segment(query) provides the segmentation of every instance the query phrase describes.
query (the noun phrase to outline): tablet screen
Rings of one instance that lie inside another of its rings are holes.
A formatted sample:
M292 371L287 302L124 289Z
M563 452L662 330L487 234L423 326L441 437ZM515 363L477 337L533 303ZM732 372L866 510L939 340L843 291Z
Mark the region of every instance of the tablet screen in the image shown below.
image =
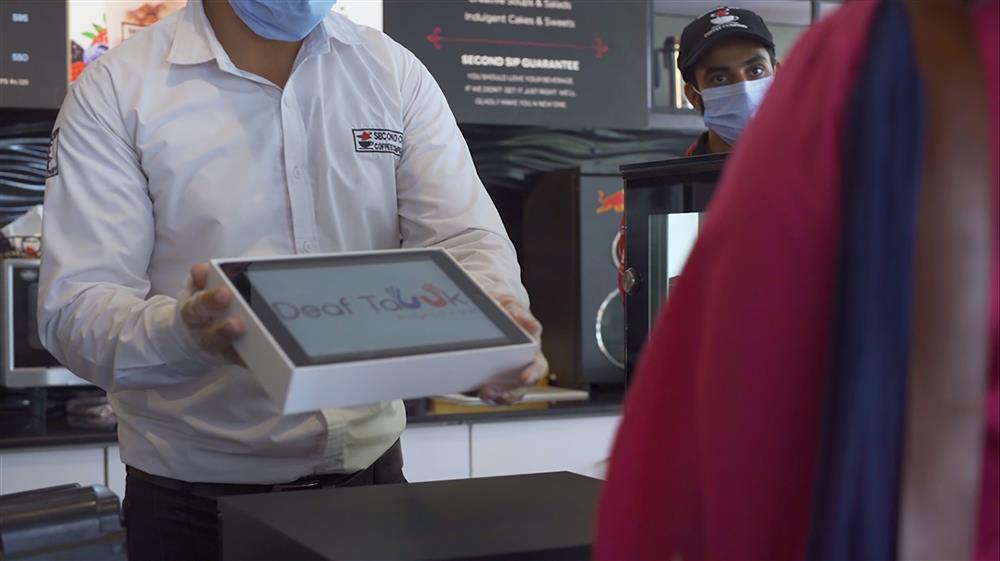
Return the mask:
M267 329L298 366L468 349L530 342L527 338L457 265L439 251L422 252L388 252L372 255L323 257L223 264L223 269Z

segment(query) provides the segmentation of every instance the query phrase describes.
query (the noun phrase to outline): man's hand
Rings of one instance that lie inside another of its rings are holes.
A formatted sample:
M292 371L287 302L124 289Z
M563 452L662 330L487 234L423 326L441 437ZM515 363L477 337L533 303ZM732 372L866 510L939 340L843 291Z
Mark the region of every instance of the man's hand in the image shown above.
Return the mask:
M190 269L190 285L178 302L180 318L189 330L196 344L206 353L223 358L232 364L243 365L242 361L232 347L233 342L244 334L245 326L242 320L227 315L227 311L233 297L230 291L224 287L205 290L209 270L207 264L197 264Z
M517 385L504 385L488 384L480 388L479 396L484 401L488 403L505 405L515 403L523 398L528 387L538 382L548 371L548 362L539 349L532 363L523 369L519 376ZM494 294L493 297L514 321L528 333L536 342L540 342L542 326L523 305L512 296Z

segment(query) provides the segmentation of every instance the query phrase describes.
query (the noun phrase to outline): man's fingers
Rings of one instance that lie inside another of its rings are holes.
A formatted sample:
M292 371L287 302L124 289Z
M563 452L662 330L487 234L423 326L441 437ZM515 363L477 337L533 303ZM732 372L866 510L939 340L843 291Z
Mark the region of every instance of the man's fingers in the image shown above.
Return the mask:
M198 328L209 322L212 316L210 311L206 309L201 300L202 293L185 300L181 303L181 308L180 312L182 320L190 328Z
M204 349L224 354L232 345L245 331L245 327L242 321L237 318L229 318L225 320L214 324L209 327L196 331L195 336Z
M197 264L191 267L190 271L190 275L193 287L196 291L204 289L207 283L209 267L206 263L200 263L202 264Z
M217 311L225 309L229 306L232 300L232 295L228 288L220 287L207 291L203 291L204 303L205 307L213 311Z
M524 369L521 373L520 378L523 385L528 386L533 385L543 378L548 372L548 361L542 353L538 353L533 363Z
M226 309L232 301L232 295L228 289L222 287L211 290L198 292L183 302L181 309L181 317L188 326L194 328L203 326L213 319L215 312Z
M516 302L516 300L514 297L507 294L494 294L493 296L496 301L502 306L506 307L510 304Z
M508 405L516 403L522 399L527 392L527 388L516 388L518 389L509 390L500 394L495 400L496 403L504 405Z
M532 316L523 312L515 312L510 315L527 333L537 340L540 338L542 331L542 325Z
M522 306L516 302L512 302L503 306L509 316L531 335L536 336L541 334L541 324Z
M479 396L481 400L488 404L501 405L508 405L520 400L526 392L528 388L519 387L515 388L498 386L485 386L480 391Z
M542 326L524 306L515 298L509 295L496 295L495 299L513 320L530 335L536 339L540 338L542 331Z
M479 396L485 403L500 405L507 405L515 403L522 399L530 387L543 378L548 372L548 361L540 351L535 357L532 363L522 370L518 379L518 385L514 386L510 384L487 384L480 388Z
M479 394L480 399L486 403L493 404L497 403L498 397L503 393L502 390L493 387L487 386L480 389Z
M227 288L221 287L209 290L205 289L208 281L209 265L203 263L192 266L190 270L190 285L186 290L193 292L180 302L179 315L199 347L210 353L218 354L233 364L244 365L231 345L244 334L246 328L242 320L232 317L226 317L218 312L226 310L232 302L233 295Z

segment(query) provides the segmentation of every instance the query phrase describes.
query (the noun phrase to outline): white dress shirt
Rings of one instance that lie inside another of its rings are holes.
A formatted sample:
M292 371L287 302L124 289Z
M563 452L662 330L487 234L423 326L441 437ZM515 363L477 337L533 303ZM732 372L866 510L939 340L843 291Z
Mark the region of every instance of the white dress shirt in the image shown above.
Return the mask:
M152 474L199 482L268 483L288 481L314 473L352 472L367 467L396 441L406 422L401 401L282 417L246 369L223 365L197 350L175 311L191 265L216 258L433 246L447 248L487 290L512 294L527 303L513 247L477 175L466 144L435 80L411 53L381 33L332 13L305 39L285 88L235 67L213 33L200 1L192 0L186 8L124 42L91 65L69 91L56 124L45 204L39 314L40 334L46 347L73 372L108 391L118 417L122 461ZM373 129L398 132L372 139Z

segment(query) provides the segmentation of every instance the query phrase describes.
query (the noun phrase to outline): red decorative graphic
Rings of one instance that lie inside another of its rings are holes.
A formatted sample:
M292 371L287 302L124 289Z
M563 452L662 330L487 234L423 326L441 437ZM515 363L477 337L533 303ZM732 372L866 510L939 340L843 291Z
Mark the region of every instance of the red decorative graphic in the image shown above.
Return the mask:
M598 190L598 198L599 204L596 210L596 214L600 215L612 211L620 214L624 212L625 196L624 189L622 189L610 195L605 195L603 190Z
M372 134L368 131L362 131L362 133L356 136L358 142L358 146L364 149L369 149L374 144L372 140Z
M595 55L598 59L602 58L604 54L608 52L609 48L603 41L600 37L596 37L594 41L593 47L595 51Z
M459 43L524 46L557 49L593 50L596 58L600 59L608 52L609 48L599 36L590 44L557 43L515 40L506 40L469 37L459 37L442 35L441 27L437 25L432 33L425 37L437 50L443 48L443 43Z

